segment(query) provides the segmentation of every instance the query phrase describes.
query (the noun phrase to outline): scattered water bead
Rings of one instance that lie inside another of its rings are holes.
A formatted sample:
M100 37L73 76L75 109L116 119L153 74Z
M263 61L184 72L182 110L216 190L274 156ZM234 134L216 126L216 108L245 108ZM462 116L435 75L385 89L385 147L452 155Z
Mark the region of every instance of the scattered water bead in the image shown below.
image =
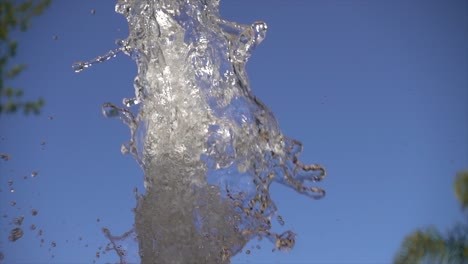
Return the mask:
M122 48L116 48L118 49L111 50L109 51L105 54L101 56L98 56L92 60L87 62L79 61L72 64L72 68L76 74L77 73L78 73L89 67L90 67L96 64L104 62L110 59L116 57L121 51L122 53Z
M10 206L14 207L15 205L16 207L16 202L15 201L11 201L10 204Z
M53 35L52 38L53 40L57 40L60 38L56 35Z
M32 224L30 227L30 231L31 229L32 231L36 230L37 226L36 228L36 225Z
M96 12L96 10L95 9L91 9L90 12L93 16Z
M246 250L245 254L246 253L248 255L252 252L250 250Z
M120 116L119 115L120 110L118 108L111 104L104 104L102 107L102 114L106 117L108 118Z
M121 39L117 39L115 42L115 44L121 48L124 48L127 44L127 42L126 41Z
M51 246L54 247L58 246L57 245L57 243L55 242L51 242Z
M77 62L73 64L72 67L74 71L74 72L78 73L82 71L86 68L90 66L90 65L84 62Z
M4 260L5 258L5 254L4 256L3 252L0 252L0 262Z
M9 179L8 182L8 186L12 186L13 184L13 180Z
M130 107L138 104L140 102L135 98L125 98L123 99L123 103L126 107Z
M38 214L38 210L34 209L33 210L32 208L31 213L32 216L36 216Z
M33 171L31 174L32 179L33 178L37 176L38 174L38 172L37 171Z
M131 152L130 151L128 144L122 144L121 147L121 153L125 155Z
M288 231L284 233L278 236L278 234L276 237L277 239L275 244L276 248L282 251L288 251L294 247L295 241L295 233L291 232L292 231Z
M278 223L283 226L285 223L282 217L283 216L278 215L277 218Z
M14 188L10 188L10 192L13 193L15 192L15 189Z
M22 229L18 227L15 228L11 230L8 238L11 242L15 242L16 241L22 237L24 233Z
M11 155L9 154L4 153L0 153L0 158L5 161L7 161L11 159Z
M21 217L17 217L13 219L13 224L19 226L21 226L23 222L24 218L24 216L19 216Z

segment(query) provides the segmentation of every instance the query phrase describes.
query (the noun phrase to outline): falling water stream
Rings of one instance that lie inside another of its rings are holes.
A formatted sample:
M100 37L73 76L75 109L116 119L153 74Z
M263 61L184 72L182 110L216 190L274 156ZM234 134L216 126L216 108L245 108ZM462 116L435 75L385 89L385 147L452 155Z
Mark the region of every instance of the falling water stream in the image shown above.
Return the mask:
M322 198L326 192L312 184L325 177L325 169L319 165L305 165L297 159L302 149L301 143L283 135L272 112L252 94L245 70L245 65L254 50L266 37L267 25L263 22L256 22L251 25L244 25L219 18L219 0L119 0L115 10L127 18L130 32L127 39L118 41L118 48L89 62L78 62L73 67L76 72L109 59L122 52L134 59L139 69L134 81L135 97L123 99L123 106L107 103L103 105L103 115L119 117L131 129L130 141L122 145L122 152L132 154L144 171L145 194L137 195L134 228L122 236L114 236L105 228L104 233L110 240L122 263L137 261L144 263L229 263L232 256L242 251L247 242L255 238L268 238L278 250L288 250L294 246L296 236L292 231L279 232L272 230L272 220L284 224L269 193L270 185L274 182L282 184L314 199ZM136 255L120 245L137 242L139 250Z

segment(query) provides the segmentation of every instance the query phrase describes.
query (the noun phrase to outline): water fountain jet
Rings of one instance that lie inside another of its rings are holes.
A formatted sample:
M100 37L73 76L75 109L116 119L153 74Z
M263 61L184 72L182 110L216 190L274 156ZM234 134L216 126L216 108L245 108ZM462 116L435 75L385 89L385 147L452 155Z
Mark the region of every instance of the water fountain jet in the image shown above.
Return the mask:
M297 159L302 149L301 143L283 135L272 112L252 94L245 70L245 65L253 51L266 36L267 26L263 21L245 25L227 21L219 17L219 0L119 0L115 10L126 17L129 25L129 37L118 42L119 48L90 62L80 62L73 67L78 72L96 63L100 63L122 52L132 57L137 64L138 72L134 82L135 97L124 99L124 108L108 103L102 105L105 116L119 116L131 129L131 140L122 146L122 153L131 153L145 172L145 194L139 196L135 214L134 230L139 247L139 256L142 263L229 263L231 257L240 252L247 242L254 238L269 238L278 250L288 250L293 247L295 234L289 230L280 234L273 231L271 221L277 216L279 224L284 224L269 193L269 187L274 182L280 183L314 199L322 198L326 192L310 184L324 179L325 171L321 165L305 165ZM119 251L122 263L126 261L125 254ZM134 105L139 109L132 113Z

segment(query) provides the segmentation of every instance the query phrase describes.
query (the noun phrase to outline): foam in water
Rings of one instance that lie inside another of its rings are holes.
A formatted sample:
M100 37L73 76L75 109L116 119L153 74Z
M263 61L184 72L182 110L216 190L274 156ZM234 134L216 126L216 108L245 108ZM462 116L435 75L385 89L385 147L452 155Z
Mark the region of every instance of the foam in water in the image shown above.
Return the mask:
M80 62L73 65L76 73L90 66L107 60L122 52L132 57L137 64L138 74L134 79L135 97L123 99L123 107L109 103L103 104L103 114L110 117L117 116L131 129L131 141L122 145L122 153L132 153L144 171L146 193L137 197L138 203L135 209L135 222L133 231L121 237L112 236L107 229L104 233L111 241L122 262L137 260L146 263L229 263L231 257L240 252L246 243L254 238L269 238L278 250L288 250L294 246L294 233L290 231L279 233L272 231L271 221L275 219L282 225L284 221L277 213L277 208L270 197L269 188L273 182L280 183L314 199L322 198L326 192L310 184L319 181L326 175L321 165L305 165L297 159L302 149L301 142L283 136L272 112L252 94L245 70L245 65L254 49L266 36L267 26L263 21L245 25L223 20L219 15L219 0L119 0L115 10L127 18L130 32L127 39L117 41L118 48L89 62ZM128 245L137 241L139 249L137 256L117 245Z

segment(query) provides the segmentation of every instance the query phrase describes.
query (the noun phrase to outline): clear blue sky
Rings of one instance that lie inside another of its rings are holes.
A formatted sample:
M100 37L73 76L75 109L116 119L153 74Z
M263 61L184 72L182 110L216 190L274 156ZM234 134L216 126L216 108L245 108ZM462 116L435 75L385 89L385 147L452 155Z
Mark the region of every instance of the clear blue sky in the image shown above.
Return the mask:
M270 242L261 242L262 249L234 257L233 263L390 263L404 236L417 228L434 225L444 230L463 217L451 189L455 173L468 167L468 2L463 0L443 1L424 0L404 1L365 0L341 1L223 0L220 14L227 19L248 24L260 19L268 23L268 36L252 55L247 68L253 92L273 110L285 135L303 141L302 161L323 164L328 170L328 178L318 185L327 190L324 200L311 200L279 185L272 186L273 197L288 228L298 234L295 247L290 253L272 252ZM40 116L0 116L0 153L11 153L11 161L0 161L0 210L7 218L0 217L0 251L5 254L5 263L90 263L100 245L107 243L99 228L106 226L116 234L126 232L132 225L133 187L142 188L142 172L133 158L120 154L120 144L129 140L129 129L118 120L106 119L100 114L103 102L118 103L134 94L132 83L136 73L135 63L124 55L76 74L71 69L72 62L91 59L116 47L114 40L128 36L125 17L113 12L115 1L55 0L43 16L35 19L28 33L18 34L19 48L16 61L28 64L28 68L12 85L23 88L27 98L43 97L47 103ZM24 214L25 236L14 243L8 242L7 233L14 227L9 221ZM39 171L37 178L22 179L33 171ZM9 192L8 179L13 179L14 194ZM37 216L30 216L32 207L40 211ZM36 237L38 228L43 230L43 237ZM29 231L30 224L38 226L36 231ZM52 240L58 245L49 251ZM111 256L100 261L116 261ZM10 201L16 201L16 207L10 207ZM40 238L46 239L41 248Z

